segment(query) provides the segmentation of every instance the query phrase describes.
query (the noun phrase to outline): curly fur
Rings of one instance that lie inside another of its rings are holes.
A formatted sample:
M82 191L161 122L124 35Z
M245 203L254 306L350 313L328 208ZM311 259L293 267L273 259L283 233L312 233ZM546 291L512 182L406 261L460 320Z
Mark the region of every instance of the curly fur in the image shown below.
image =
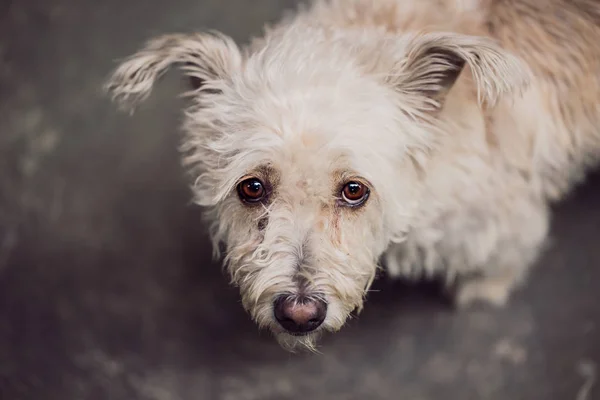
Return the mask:
M183 161L192 176L195 202L207 209L215 251L224 250L224 265L240 291L244 307L261 327L269 328L286 348L314 348L320 332L340 330L352 311L361 308L382 257L391 276L445 276L459 305L482 299L501 306L524 279L543 248L549 225L549 204L564 197L597 161L600 147L600 6L593 0L317 0L287 16L242 50L226 35L212 33L167 35L153 40L119 66L106 86L116 100L130 110L147 97L158 78L171 66L178 65L194 84L184 124ZM328 302L327 317L318 332L301 337L288 334L273 319L273 301L276 296L301 294ZM247 176L258 177L269 186L269 202L251 208L239 201L235 186ZM365 205L356 209L340 206L340 188L350 179L363 181L372 191Z

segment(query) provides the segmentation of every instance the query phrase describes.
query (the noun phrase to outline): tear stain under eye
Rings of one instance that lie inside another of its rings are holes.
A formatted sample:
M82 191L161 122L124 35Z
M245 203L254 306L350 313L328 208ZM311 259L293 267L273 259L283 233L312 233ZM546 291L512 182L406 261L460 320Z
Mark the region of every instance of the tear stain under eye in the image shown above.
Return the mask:
M324 205L321 210L319 217L319 221L316 226L316 232L326 232L328 238L330 239L334 246L341 246L341 216L342 210L338 207L333 207L329 205Z
M258 227L259 231L262 231L267 227L268 223L268 218L266 217L262 217L264 218L259 219L258 223Z
M341 229L340 225L341 213L339 208L334 208L332 217L332 221L330 225L331 227L331 231L330 236L332 241L335 246L341 246Z

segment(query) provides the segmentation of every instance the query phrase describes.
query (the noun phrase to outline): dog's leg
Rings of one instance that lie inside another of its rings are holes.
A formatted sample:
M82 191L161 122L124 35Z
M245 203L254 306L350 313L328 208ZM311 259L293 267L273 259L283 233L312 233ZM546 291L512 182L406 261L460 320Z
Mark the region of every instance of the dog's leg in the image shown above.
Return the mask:
M496 276L486 276L459 280L462 281L456 284L453 296L455 305L460 308L465 308L477 302L480 302L497 307L505 306L513 290L523 280L519 279L519 274L515 274L507 271L505 274L500 274Z
M450 281L455 305L460 308L464 308L478 302L493 306L500 307L506 305L512 292L526 282L530 268L537 260L546 243L549 221L548 214L544 206L538 208L534 206L529 209L526 219L521 215L503 215L504 219L499 219L498 215L494 216L485 224L486 230L480 232L474 231L471 235L490 235L490 232L504 232L495 241L483 263L465 267L468 273L461 274L459 265L454 267L457 271L456 278ZM460 258L467 260L474 260L479 259L468 252L477 251L476 247L466 245L462 249L467 253ZM468 236L464 239L476 242L476 236Z
M434 226L422 228L410 234L405 243L390 245L384 257L388 275L393 278L416 279L440 276L446 277L447 290L457 307L467 307L476 302L482 302L496 306L502 306L506 304L513 290L526 280L530 266L535 263L543 247L547 236L549 221L547 208L538 202L523 199L519 202L507 203L510 207L491 204L483 209L467 208L437 221Z

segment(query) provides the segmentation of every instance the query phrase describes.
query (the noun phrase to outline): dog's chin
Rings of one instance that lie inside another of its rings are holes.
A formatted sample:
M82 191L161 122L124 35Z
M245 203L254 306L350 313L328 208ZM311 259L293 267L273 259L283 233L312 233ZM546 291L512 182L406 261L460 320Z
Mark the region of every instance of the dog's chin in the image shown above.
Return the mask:
M318 341L322 334L323 330L319 329L319 330L305 334L293 334L286 332L273 332L276 339L282 348L290 352L299 352L306 351L316 353Z

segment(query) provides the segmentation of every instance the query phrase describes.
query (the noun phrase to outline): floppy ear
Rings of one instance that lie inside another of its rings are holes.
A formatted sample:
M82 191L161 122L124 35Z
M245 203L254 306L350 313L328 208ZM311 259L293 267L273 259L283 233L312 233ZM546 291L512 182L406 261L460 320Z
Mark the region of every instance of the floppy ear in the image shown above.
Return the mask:
M173 65L178 65L190 80L193 90L211 92L218 90L213 84L219 80L226 78L232 71L241 65L241 54L233 39L217 32L208 33L164 35L148 42L144 48L128 58L115 70L105 86L105 90L111 94L114 101L118 102L121 107L127 109L133 109L139 103L147 98L155 82Z
M403 103L407 105L407 113L420 116L437 112L443 107L447 94L454 85L464 69L468 66L477 91L479 104L493 105L502 95L524 89L530 78L530 71L522 61L500 47L489 38L451 33L428 33L408 38L402 60L394 65L392 73L388 75L387 82L403 95Z

